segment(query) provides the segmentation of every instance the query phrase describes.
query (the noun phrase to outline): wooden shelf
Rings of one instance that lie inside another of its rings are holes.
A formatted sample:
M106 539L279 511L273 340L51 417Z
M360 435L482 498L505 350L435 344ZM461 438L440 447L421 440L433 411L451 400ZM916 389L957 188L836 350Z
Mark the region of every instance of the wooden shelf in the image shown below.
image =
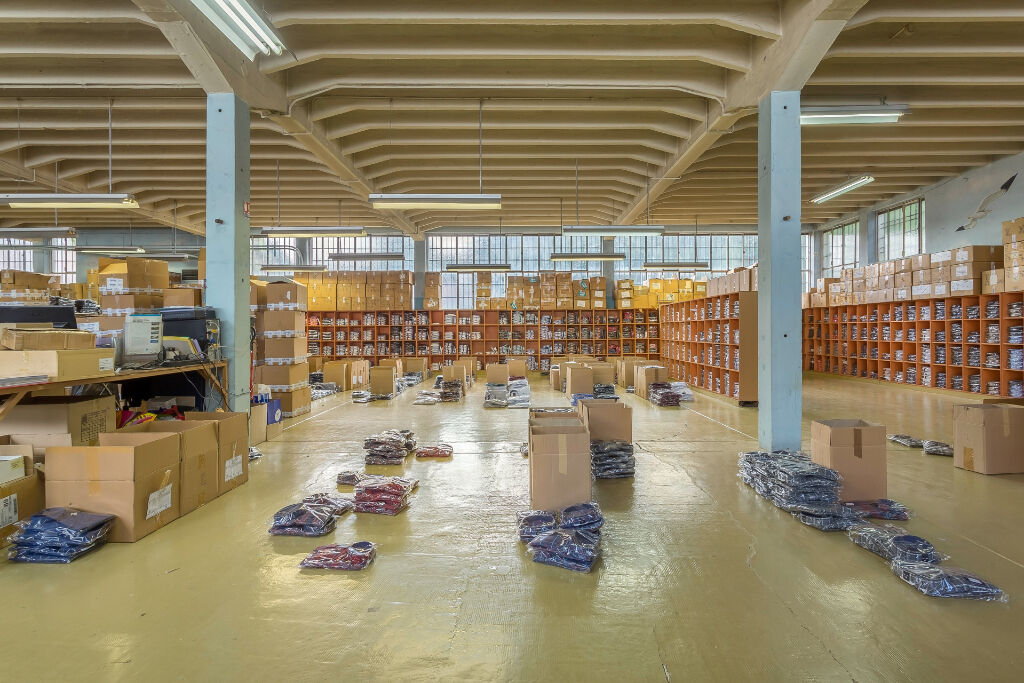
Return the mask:
M1009 397L1015 393L1020 397L1024 392L1024 342L1010 343L1012 328L1024 327L1024 316L1009 314L1024 311L1024 292L1005 293L804 309L802 363L806 370L977 394Z
M757 292L740 292L662 305L662 359L672 377L683 380L692 385L733 398L743 403L757 402Z
M310 354L330 359L360 357L373 361L396 356L425 356L433 368L450 364L460 357L477 356L483 364L503 361L509 357L531 357L540 371L549 370L551 357L573 353L591 354L600 358L613 358L625 355L639 355L654 359L660 358L660 312L656 309L544 309L521 311L461 310L342 312L338 311L311 311L306 314Z

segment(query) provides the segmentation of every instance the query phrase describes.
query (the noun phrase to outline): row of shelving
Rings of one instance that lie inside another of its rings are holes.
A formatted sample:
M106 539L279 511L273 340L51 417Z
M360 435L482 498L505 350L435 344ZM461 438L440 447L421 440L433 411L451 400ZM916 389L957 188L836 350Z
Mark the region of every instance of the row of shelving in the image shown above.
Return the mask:
M484 363L500 362L510 356L525 356L531 369L548 370L551 357L572 354L586 354L602 357L637 355L658 356L660 336L659 312L652 309L558 310L503 311L394 311L360 312L312 311L306 314L310 354L327 358L364 357L374 360L397 355L412 355L429 358L432 366L440 366L465 356L476 356Z
M928 387L1005 397L1024 398L1024 294L1016 292L995 294L803 309L803 368L807 370Z
M662 326L662 361L674 378L682 379L692 385L733 398L743 403L757 402L757 292L738 292L661 306Z

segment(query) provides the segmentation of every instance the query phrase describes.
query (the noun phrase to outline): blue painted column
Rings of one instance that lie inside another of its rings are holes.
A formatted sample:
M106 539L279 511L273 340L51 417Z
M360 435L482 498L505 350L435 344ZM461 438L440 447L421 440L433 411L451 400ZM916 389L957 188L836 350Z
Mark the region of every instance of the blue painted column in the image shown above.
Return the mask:
M606 280L606 310L614 306L613 294L615 286L614 280L615 276L615 262L611 261L601 262L602 275ZM609 254L615 253L614 248L615 238L610 238L601 240L602 253Z
M878 253L876 221L876 212L869 208L859 211L858 216L859 223L858 244L858 266L864 266L878 262Z
M244 204L249 201L250 179L250 117L248 105L232 93L212 93L207 98L206 189L207 304L215 309L221 322L221 340L223 353L229 364L228 392L230 399L229 411L248 412L251 369L249 286L249 220L244 214Z
M801 163L800 102L799 91L771 92L760 104L758 128L758 244L759 258L758 333L758 390L759 412L758 436L761 447L767 450L800 448L802 399L801 372L801 278L800 274L801 188Z
M419 240L414 238L413 248L414 247L413 261L414 267L413 300L413 305L414 309L419 310L423 308L423 302L425 290L425 274L427 265L426 250L426 237L421 235Z

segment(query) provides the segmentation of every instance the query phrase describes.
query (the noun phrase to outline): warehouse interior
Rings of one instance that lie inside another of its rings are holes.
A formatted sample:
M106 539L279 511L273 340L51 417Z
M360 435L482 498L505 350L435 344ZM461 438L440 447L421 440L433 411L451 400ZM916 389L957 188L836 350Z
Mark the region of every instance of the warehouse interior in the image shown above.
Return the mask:
M0 5L0 559L0 600L21 626L0 648L11 680L314 678L339 672L375 680L914 680L977 677L1015 681L1024 627L1017 601L1024 592L1024 454L1024 149L1024 6L1011 0L737 0L724 9L706 2L384 2L374 6L318 0L96 0L90 3L9 1Z

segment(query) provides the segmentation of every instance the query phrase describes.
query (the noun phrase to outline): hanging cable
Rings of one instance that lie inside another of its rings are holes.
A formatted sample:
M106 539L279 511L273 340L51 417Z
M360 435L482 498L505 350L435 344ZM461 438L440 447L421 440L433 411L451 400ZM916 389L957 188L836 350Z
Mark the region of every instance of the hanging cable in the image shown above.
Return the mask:
M479 187L479 193L483 195L483 173L482 150L482 122L483 102L482 97L479 101L478 114L478 149Z

